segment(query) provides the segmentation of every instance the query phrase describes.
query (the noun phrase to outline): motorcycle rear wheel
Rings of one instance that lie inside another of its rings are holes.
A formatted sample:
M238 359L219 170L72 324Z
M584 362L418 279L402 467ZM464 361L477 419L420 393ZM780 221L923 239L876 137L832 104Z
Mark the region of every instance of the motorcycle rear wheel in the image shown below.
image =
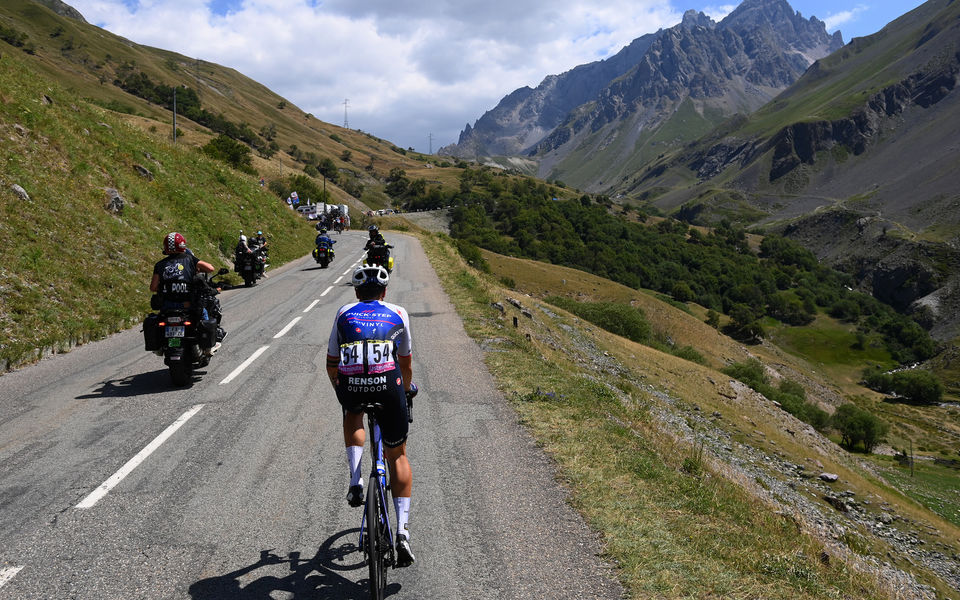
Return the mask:
M169 370L173 384L177 386L185 386L190 382L192 373L192 365L184 359L170 364Z

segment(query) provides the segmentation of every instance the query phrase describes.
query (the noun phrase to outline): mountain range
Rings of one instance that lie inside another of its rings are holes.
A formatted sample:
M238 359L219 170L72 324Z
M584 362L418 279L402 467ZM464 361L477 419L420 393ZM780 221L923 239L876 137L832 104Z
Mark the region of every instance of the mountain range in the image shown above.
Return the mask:
M546 78L535 91L525 87L510 94L441 152L488 162L523 167L542 176L699 225L709 225L725 219L794 237L831 265L853 274L860 288L906 311L921 311L938 338L949 339L960 333L960 173L956 141L960 123L955 90L960 69L960 2L931 0L872 35L843 44L839 31L829 36L822 21L796 14L785 0L746 0L719 23L690 10L679 25L637 39L614 57Z
M687 11L679 25L638 38L611 58L577 67L560 75L549 75L536 89L522 88L513 92L461 133L458 143L440 149L439 153L477 160L500 155L523 155L535 161L538 176L558 180L591 191L607 191L632 171L669 148L681 145L705 134L734 114L753 112L794 82L814 61L843 46L840 32L828 36L824 23L814 17L805 19L784 0L746 0L719 23L696 11Z

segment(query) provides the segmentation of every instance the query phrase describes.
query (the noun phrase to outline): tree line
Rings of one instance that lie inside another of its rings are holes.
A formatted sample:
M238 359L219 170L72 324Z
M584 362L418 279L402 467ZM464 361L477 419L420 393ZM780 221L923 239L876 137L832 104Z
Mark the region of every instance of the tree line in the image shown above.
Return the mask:
M451 236L498 253L577 268L632 287L655 290L682 302L692 301L731 318L724 332L744 342L758 341L765 336L764 319L796 326L808 325L821 310L856 325L860 344L875 338L882 341L892 358L900 363L924 360L935 355L936 347L928 332L916 321L867 294L854 291L852 277L821 265L813 254L792 240L774 235L765 237L756 252L751 248L744 229L724 221L707 232L667 218L654 225L615 214L609 198L584 195L576 199L561 199L556 188L534 178L497 175L486 169L465 168L457 189L448 190L417 180L409 181L401 171L392 173L387 187L397 202L411 211L453 205Z

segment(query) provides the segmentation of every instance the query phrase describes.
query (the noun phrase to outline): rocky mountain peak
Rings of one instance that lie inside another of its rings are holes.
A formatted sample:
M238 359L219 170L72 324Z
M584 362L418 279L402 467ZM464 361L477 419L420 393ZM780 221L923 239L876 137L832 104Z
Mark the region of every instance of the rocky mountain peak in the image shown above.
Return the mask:
M457 143L440 149L439 153L474 159L495 156L536 156L540 176L547 175L593 133L609 141L619 136L615 129L621 126L634 132L623 138L645 135L673 116L685 99L693 99L699 120L708 119L718 122L736 112L750 113L796 80L813 62L843 45L838 35L831 39L822 20L806 19L792 9L787 0L745 0L719 24L699 10L687 10L679 24L636 39L616 55L605 60L579 66L563 74L546 77L536 89L521 88L504 97L496 107L482 116L473 127L464 129ZM590 189L608 177L596 172L572 183ZM581 148L583 154L593 155L610 144L596 140L597 148ZM625 148L617 160L622 162L629 153ZM684 143L679 137L670 143Z
M34 0L37 2L47 7L55 13L59 15L77 20L86 23L86 21L80 12L71 6L60 0Z
M704 13L691 9L685 12L682 19L681 26L688 29L700 26L708 28L713 28L716 24L713 20Z

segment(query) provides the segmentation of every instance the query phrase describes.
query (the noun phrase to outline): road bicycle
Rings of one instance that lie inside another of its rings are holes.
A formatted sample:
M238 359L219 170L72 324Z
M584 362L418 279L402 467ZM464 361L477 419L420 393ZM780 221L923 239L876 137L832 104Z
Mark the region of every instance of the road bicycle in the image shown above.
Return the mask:
M370 596L372 600L383 600L386 586L386 570L396 566L396 549L394 543L394 535L390 526L387 470L384 458L381 433L376 414L383 405L379 402L368 402L359 407L367 415L370 437L372 464L367 486L358 547L362 548L369 568L369 580ZM406 392L408 415L408 422L413 422L412 401L418 390L414 386L411 391Z

